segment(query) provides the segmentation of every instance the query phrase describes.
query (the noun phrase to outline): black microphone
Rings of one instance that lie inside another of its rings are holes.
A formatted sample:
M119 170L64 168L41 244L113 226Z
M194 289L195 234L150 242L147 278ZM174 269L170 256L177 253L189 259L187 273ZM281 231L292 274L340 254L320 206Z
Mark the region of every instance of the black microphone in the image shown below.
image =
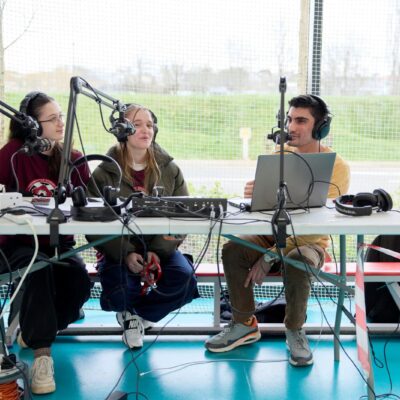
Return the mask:
M125 141L126 137L135 134L136 130L134 126L130 121L125 118L125 113L123 112L119 112L119 116L117 120L113 117L113 112L110 117L110 121L112 125L110 132L114 134L117 137L118 141L122 142Z
M52 146L52 144L50 140L46 138L35 138L34 140L30 141L25 141L24 145L21 147L20 152L22 152L30 156L31 156L38 153L50 150Z
M276 144L280 144L281 134L281 130L279 129L275 131L273 130L276 128L273 128L270 135L269 133L267 137L267 138L274 141ZM292 140L292 137L287 131L283 130L284 139L284 143L285 142Z
M283 128L283 132L281 132L282 129L281 124L281 113L279 109L276 116L277 122L277 126L273 128L272 127L271 134L268 134L267 139L273 140L276 144L280 144L281 134L282 133L283 133L284 139L284 143L291 140L292 138L288 131L284 128L286 128L286 122L284 127ZM278 129L279 130L274 131L277 127Z

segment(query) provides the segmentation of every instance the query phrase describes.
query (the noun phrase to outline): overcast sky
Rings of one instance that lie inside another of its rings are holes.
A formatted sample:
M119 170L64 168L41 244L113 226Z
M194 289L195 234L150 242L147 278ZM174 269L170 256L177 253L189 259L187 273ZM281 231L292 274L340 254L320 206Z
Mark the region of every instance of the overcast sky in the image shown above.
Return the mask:
M6 69L24 72L49 70L59 66L71 67L78 65L88 68L110 71L129 66L136 66L139 58L149 70L158 69L160 65L182 64L186 69L208 66L216 70L233 66L243 67L254 71L277 68L277 55L282 48L287 68L296 69L300 7L300 0L247 0L149 0L145 1L129 0L8 0L5 8L4 23L4 44L7 45L23 31L32 19L28 31L6 51ZM365 68L384 70L388 68L387 57L391 50L392 12L395 0L325 0L324 5L324 50L341 47L352 48L355 56L367 61L359 63Z

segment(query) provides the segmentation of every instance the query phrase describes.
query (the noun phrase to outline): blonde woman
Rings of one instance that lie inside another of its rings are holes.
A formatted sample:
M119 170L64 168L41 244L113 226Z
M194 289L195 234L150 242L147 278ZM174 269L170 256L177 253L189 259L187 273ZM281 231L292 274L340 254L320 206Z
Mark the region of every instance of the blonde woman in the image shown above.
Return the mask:
M130 349L142 348L145 329L175 310L192 301L193 298L198 297L197 284L191 262L177 249L182 241L159 235L150 235L135 237L131 235L118 238L97 247L100 256L98 264L100 279L102 285L101 306L104 311L117 311L117 320L123 329L123 341ZM136 104L127 105L125 116L134 126L135 132L112 147L107 154L118 162L123 173L120 191L121 197L127 197L133 192L140 191L151 195L155 186L162 186L164 196L188 196L188 189L181 171L171 156L155 142L157 131L157 118L150 110ZM116 187L120 178L118 168L113 163L103 162L93 171L93 177L101 193L106 186ZM160 278L157 284L157 288L145 293L142 292L141 279L145 267L150 264L153 270L158 264L161 269ZM97 189L91 182L88 187L90 196L99 196Z

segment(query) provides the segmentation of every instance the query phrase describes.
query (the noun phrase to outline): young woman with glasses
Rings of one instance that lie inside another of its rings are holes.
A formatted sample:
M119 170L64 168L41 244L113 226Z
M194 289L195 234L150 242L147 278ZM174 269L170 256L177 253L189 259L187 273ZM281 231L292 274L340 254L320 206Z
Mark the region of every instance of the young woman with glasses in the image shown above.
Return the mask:
M31 391L36 394L44 394L54 392L56 388L54 377L54 367L51 355L51 346L55 339L58 331L64 329L72 322L79 319L81 307L89 297L91 285L83 260L76 255L66 259L61 263L54 263L29 274L25 281L19 307L14 307L11 314L15 316L19 310L19 323L21 330L17 340L22 348L31 348L34 353L34 360L31 372ZM52 197L57 185L62 153L62 142L64 138L64 120L59 104L51 97L41 92L31 92L21 101L20 112L31 117L39 124L36 134L11 119L9 140L0 151L0 184L3 184L8 192L18 190L29 197ZM8 271L8 266L15 270L27 266L34 252L33 238L28 235L0 236L0 272L4 273ZM27 140L34 140L36 135L49 141L50 145L47 150L29 155L21 151ZM39 241L39 251L36 261L47 260L55 255L55 248L51 247L47 236L40 236ZM75 186L86 184L89 178L87 165L83 165L71 174L71 183ZM72 236L60 236L60 253L71 250L75 243ZM72 149L71 156L72 161L81 156L80 152Z

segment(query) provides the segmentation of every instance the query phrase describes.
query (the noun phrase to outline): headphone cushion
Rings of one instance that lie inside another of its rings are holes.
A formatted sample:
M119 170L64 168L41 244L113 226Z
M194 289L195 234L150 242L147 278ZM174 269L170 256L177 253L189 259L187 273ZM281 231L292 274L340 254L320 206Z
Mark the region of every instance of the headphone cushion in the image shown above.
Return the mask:
M365 193L361 192L354 196L353 201L353 206L356 207L372 206L373 207L377 206L378 202L377 196L375 194L369 193Z
M391 197L389 193L382 189L376 189L372 192L377 198L377 204L382 211L387 211L391 210L393 206L393 202Z
M115 188L111 186L104 186L103 191L103 198L104 196L105 205L116 206L119 195L119 189Z
M324 120L319 123L314 129L313 134L314 139L319 140L321 140L328 136L330 129L330 124L332 119L331 116L327 116Z
M43 94L42 92L38 91L33 91L29 93L28 93L21 102L20 104L19 111L23 113L28 115L28 109L31 102L38 96ZM40 123L38 123L39 129L38 127L37 136L39 137L42 135L43 131L42 127ZM24 132L27 137L31 131L28 129L24 129Z
M74 188L71 194L71 197L73 204L74 207L83 207L87 205L88 204L87 201L86 195L84 190L83 187L79 186L75 188Z

